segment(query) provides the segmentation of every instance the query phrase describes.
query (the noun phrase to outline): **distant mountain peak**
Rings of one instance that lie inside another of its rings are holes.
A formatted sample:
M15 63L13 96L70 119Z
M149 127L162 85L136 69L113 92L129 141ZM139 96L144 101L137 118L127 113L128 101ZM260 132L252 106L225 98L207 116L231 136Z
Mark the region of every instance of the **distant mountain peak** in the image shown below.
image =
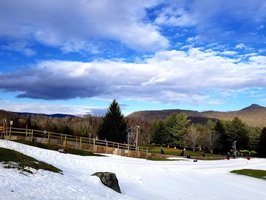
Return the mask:
M243 110L248 110L252 109L265 108L263 106L256 104L251 104L251 105L247 107L242 109Z
M251 104L251 107L263 107L258 104Z

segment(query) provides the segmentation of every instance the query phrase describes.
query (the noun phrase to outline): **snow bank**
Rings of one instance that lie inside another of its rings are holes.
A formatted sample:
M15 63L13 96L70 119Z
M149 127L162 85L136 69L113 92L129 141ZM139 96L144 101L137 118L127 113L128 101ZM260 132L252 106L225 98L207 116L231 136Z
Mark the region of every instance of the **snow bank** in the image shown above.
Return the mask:
M133 199L146 200L193 200L197 199L212 200L236 199L247 200L253 199L260 200L266 199L266 181L249 177L231 174L230 171L236 169L250 168L255 169L266 169L266 159L253 159L249 160L243 159L211 161L203 161L193 162L192 160L176 161L149 161L142 159L129 158L112 155L106 155L109 157L85 157L67 154L63 154L53 151L41 149L9 141L0 140L0 147L12 149L53 165L62 170L64 175L39 170L35 174L26 176L13 169L5 169L0 164L0 189L1 199L10 200L18 199L19 200L49 200L53 199L78 200L112 200L129 200ZM107 171L116 173L122 193L121 195L108 188L102 185L98 177L90 175L100 171Z

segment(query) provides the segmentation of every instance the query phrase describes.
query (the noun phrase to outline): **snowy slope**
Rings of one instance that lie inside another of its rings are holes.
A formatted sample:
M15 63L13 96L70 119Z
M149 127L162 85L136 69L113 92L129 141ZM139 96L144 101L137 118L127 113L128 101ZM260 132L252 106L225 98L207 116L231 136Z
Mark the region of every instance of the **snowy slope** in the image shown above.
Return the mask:
M191 161L149 161L142 159L138 159L109 155L106 157L84 157L61 153L37 148L9 141L0 140L0 147L3 147L16 150L25 154L53 165L63 170L64 175L39 170L35 174L26 176L13 169L4 169L0 164L0 199L11 200L48 200L52 199L77 200L108 200L112 199L117 200L128 200L132 199L151 200L211 200L231 200L229 199L249 200L253 199L260 200L266 200L266 181L249 177L232 174L228 172L234 169L252 168L253 169L266 169L266 159L253 159L249 161L243 159L212 161L199 161L195 163ZM100 171L108 171L116 173L123 194L119 194L110 189L103 186L99 179L91 174Z

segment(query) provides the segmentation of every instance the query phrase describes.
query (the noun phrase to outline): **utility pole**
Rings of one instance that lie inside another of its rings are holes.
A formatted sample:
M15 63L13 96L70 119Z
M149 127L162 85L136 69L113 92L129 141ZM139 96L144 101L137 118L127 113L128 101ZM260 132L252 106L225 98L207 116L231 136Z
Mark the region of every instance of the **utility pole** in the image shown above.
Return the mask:
M11 119L10 124L10 133L9 134L11 140L11 135L13 122Z
M140 126L138 124L137 126L136 139L136 149L138 152L138 146L139 134L139 130Z

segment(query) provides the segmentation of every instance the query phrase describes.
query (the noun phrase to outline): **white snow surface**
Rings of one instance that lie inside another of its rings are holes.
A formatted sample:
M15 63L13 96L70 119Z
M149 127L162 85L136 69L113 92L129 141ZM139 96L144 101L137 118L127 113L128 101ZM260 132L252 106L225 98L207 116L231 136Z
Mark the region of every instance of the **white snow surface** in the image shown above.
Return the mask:
M245 200L266 200L266 181L250 177L230 173L231 170L248 168L255 169L266 169L266 159L255 158L248 161L241 158L237 159L213 161L203 161L193 162L193 160L169 161L154 161L110 155L106 157L76 156L77 155L64 154L54 151L42 149L10 141L0 140L0 147L12 149L55 166L63 171L63 175L42 170L35 171L34 174L28 174L26 175L15 169L5 169L0 163L0 199L7 200L52 200L56 199L61 200L130 200L136 199L141 200ZM98 177L90 175L96 172L104 172L102 171L114 172L117 176L122 193L122 195L104 186L101 182Z

